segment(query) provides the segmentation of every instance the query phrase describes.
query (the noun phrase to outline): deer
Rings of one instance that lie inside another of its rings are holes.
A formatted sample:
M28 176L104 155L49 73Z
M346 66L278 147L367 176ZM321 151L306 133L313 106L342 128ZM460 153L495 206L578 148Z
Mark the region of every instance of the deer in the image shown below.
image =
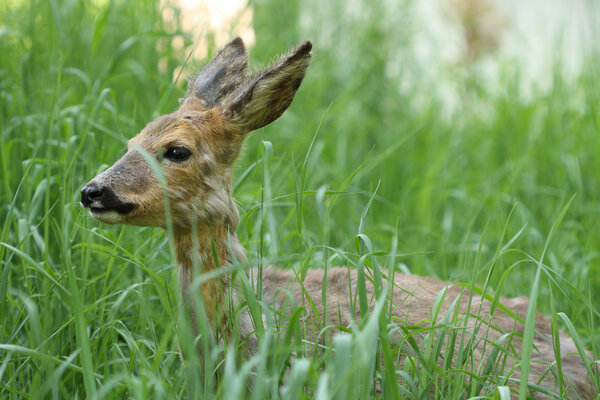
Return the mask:
M198 291L205 311L202 315L190 309L193 318L203 318L214 334L226 339L233 334L225 308L242 305L243 296L230 271L203 281L197 286L192 285L197 274L205 274L248 260L235 232L241 218L232 196L233 168L248 134L277 120L291 104L310 64L312 44L308 41L301 43L267 67L252 75L247 75L248 57L243 40L236 38L223 47L189 83L187 93L174 112L156 118L127 143L126 153L110 167L87 183L81 191L81 205L89 210L91 217L103 223L172 228L181 298L184 303L189 300L193 291ZM397 273L383 278L385 282L396 287L391 296L393 316L408 326L418 326L431 318L431 309L441 291L445 293L441 314L454 310L466 318L476 310L487 319L487 329L477 329L478 318L471 318L465 325L475 338L473 362L482 362L488 357L493 344L501 335L512 332L511 348L517 356L506 360L506 369L512 371L510 377L517 380L520 376L518 367L523 321L529 302L526 297L502 298L499 302L511 312L493 311L489 300L439 279ZM312 322L324 318L340 327L351 328L362 316L351 307L349 297L360 283L356 268L330 267L325 274L323 269L309 269L303 280L291 270L265 264L260 275L256 272L259 266L250 267L253 277L262 276L262 301L275 309L286 308L285 287L300 305L309 294L316 305L304 311ZM556 393L559 387L555 377L556 362L550 318L537 314L529 381ZM568 390L582 398L591 399L596 395L587 369L572 338L561 332L559 338L563 374L568 379ZM244 338L240 357L249 358L259 350L254 323L246 308L239 313L239 335ZM375 303L376 291L373 282L367 279L364 283L370 308ZM326 306L320 301L324 279L327 280ZM547 398L544 393L535 393L536 398ZM165 179L161 184L156 167ZM318 341L315 336L304 339Z

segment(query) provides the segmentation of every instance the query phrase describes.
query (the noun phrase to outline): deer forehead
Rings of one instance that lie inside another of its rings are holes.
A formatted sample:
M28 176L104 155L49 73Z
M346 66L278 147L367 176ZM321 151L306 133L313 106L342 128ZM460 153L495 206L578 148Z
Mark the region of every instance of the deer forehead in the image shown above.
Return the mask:
M217 150L225 142L229 140L222 117L212 110L206 111L182 110L174 113L161 116L151 122L137 135L128 141L128 147L129 151L138 146L150 152L156 152L174 146L183 146L191 150L199 148L204 151Z

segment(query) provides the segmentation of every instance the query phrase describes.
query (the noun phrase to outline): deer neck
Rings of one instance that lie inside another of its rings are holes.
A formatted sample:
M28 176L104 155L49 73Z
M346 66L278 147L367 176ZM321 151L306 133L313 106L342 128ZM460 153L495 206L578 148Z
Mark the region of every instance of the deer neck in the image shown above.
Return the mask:
M212 274L219 268L228 266L235 260L242 262L246 261L244 251L235 234L236 223L230 223L223 221L217 223L213 222L209 224L201 224L195 229L181 229L175 231L175 242L177 259L179 266L179 280L182 298L183 302L194 301L191 290L198 290L208 323L215 332L222 333L227 329L227 306L236 308L238 296L235 285L231 281L231 273L225 273L219 274L204 281L197 286L192 286L195 277L201 274ZM195 320L196 312L192 311L192 323L197 326Z

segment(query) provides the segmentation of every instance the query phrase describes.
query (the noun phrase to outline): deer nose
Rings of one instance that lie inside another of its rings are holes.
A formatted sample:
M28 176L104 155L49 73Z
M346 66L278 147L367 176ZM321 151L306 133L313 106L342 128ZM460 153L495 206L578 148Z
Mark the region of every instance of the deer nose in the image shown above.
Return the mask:
M85 207L89 207L93 202L95 200L100 197L103 193L103 189L92 185L86 185L81 191L81 204Z

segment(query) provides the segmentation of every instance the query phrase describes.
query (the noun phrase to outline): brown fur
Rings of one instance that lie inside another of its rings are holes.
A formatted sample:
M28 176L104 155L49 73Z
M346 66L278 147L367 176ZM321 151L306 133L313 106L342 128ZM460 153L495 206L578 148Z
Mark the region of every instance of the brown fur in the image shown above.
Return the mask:
M430 326L434 323L441 324L453 301L459 298L458 311L466 321L467 341L473 332L480 337L475 342L470 368L477 369L490 354L496 341L505 333L512 333L502 346L506 353L500 353L501 357L506 357L505 371L514 379L520 379L519 367L514 368L520 357L521 336L525 327L513 317L498 310L492 316L489 302L456 286L430 277L396 274L394 278L394 288L391 302L396 324L403 326ZM318 322L326 315L327 324L350 328L360 317L358 304L353 314L349 305L349 294L357 295L357 270L337 267L329 269L327 275L327 308L326 313L320 300L323 275L323 270L309 270L304 281L300 283L294 272L266 266L263 271L263 300L278 309L286 305L291 316L291 304L287 298L287 290L292 293L297 305L305 306L309 328L304 331L308 335L304 339L310 341L318 341L317 335L324 326ZM550 319L538 313L536 320L536 329L529 381L557 393L559 389L554 377L556 371ZM569 390L569 399L575 392L583 399L594 399L594 390L573 341L562 333L560 339L563 372L572 386ZM521 318L526 316L529 301L526 297L502 298L501 303ZM439 293L447 289L443 304L436 320L431 320L432 307ZM366 293L372 309L375 302L375 292L372 282L366 279ZM404 351L411 352L404 337L397 329L393 341L406 347ZM309 305L306 292L310 296L319 315L315 316ZM535 399L548 399L553 398L536 392ZM416 332L412 337L421 345L421 336ZM454 351L455 357L459 350L459 340ZM497 382L515 387L513 382Z
M232 197L232 171L246 134L277 119L291 103L310 62L311 42L301 44L270 67L250 78L246 78L247 55L240 39L236 39L224 48L191 83L189 92L179 109L148 124L128 145L128 152L109 169L92 180L82 191L82 204L90 209L92 216L103 222L165 227L167 223L164 196L166 192L174 232L182 298L187 301L197 266L203 274L229 264L234 260L245 262L244 251L235 233L240 218ZM467 300L470 295L446 282L424 277L397 275L393 279L394 289L391 301L396 322L401 325L420 326L431 324L431 309L439 292L449 286L437 324L457 297L461 296L457 312L464 318L467 335L476 335L473 366L479 365L489 354L493 342L506 332L523 332L523 325L501 311L491 315L490 304L477 295L472 295L470 309ZM310 270L302 283L289 271L266 266L263 272L264 301L276 308L284 307L284 290L290 290L298 304L304 304L308 293L316 307L316 315L307 306L306 318L315 329L306 329L306 340L316 341L322 318L340 327L351 327L361 316L352 311L350 293L356 293L357 271L340 268L331 268L325 278L321 270ZM220 339L230 337L230 326L227 322L228 308L236 308L242 301L231 276L224 274L217 278L203 282L199 287L208 323ZM586 378L586 370L578 356L572 340L561 333L563 370L576 391L584 398L593 398L593 389ZM549 320L538 315L534 358L530 382L537 383L554 362ZM251 319L245 309L241 315L240 328L248 355L258 352ZM520 339L513 334L511 340L506 372L519 361ZM527 308L527 298L502 299L502 303L523 317ZM190 154L184 161L166 157L173 148L186 148ZM323 279L328 279L327 310L323 309L320 299ZM151 159L167 181L164 189L144 154ZM553 374L549 372L539 384L556 391ZM373 307L375 297L373 285L367 280L365 289ZM403 336L396 333L395 341L402 344ZM517 366L512 373L513 378L519 378ZM198 318L192 310L192 318Z

